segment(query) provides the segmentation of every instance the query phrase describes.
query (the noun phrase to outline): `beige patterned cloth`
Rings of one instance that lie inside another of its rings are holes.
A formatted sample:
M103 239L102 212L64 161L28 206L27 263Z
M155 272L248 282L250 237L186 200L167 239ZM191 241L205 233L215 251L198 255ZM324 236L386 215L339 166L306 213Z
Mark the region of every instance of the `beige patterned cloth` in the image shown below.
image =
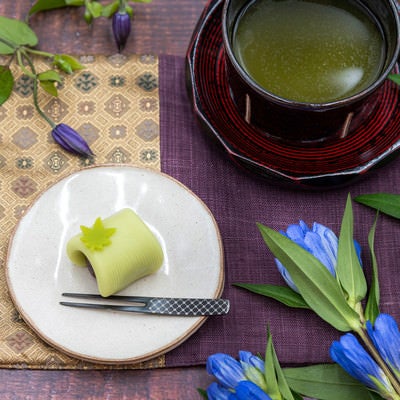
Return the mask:
M9 296L5 276L5 267L9 240L18 221L35 198L48 187L64 177L87 166L113 163L134 165L160 170L159 127L158 66L158 58L151 56L130 56L116 55L111 57L97 56L87 56L79 58L86 68L70 76L65 76L56 99L40 90L39 103L43 110L57 123L63 122L77 130L87 141L95 154L92 158L77 157L66 152L53 142L49 124L40 117L34 108L32 94L32 81L15 67L14 73L20 74L15 83L14 90L10 98L0 109L0 319L0 367L7 368L65 369L142 368L162 367L165 363L163 355L148 362L135 365L110 366L87 363L70 357L50 347L34 334L18 315ZM44 61L36 60L35 64L38 72L48 69ZM1 65L6 60L0 60Z

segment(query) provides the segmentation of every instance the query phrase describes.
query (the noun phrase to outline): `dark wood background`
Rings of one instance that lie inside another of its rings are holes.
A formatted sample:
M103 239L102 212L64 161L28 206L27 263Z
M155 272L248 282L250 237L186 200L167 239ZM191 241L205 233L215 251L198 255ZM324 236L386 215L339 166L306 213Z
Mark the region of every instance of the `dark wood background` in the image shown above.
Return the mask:
M124 51L128 53L147 54L145 53L184 55L194 28L207 0L152 0L152 3L130 3L134 9L134 21L132 27L132 34ZM39 48L54 53L67 52L77 54L115 54L116 49L112 34L110 20L103 18L96 19L92 25L88 26L83 17L83 7L69 7L63 9L39 13L31 17L30 24L35 31L39 38ZM34 0L0 0L0 15L16 18L25 19ZM103 0L103 5L108 3L112 0Z
M130 400L147 399L156 400L201 399L195 388L205 387L212 381L202 366L194 368L181 368L129 371L52 371L30 370L0 370L0 400L7 400L62 400L78 399L87 400ZM184 56L193 30L207 0L153 0L150 4L133 3L135 14L131 38L125 49L126 53L149 54L168 54ZM116 50L109 20L103 18L95 20L91 27L83 20L83 8L71 8L45 12L32 16L30 23L40 39L38 48L54 53L85 54L114 54ZM0 15L24 19L34 0L0 0Z

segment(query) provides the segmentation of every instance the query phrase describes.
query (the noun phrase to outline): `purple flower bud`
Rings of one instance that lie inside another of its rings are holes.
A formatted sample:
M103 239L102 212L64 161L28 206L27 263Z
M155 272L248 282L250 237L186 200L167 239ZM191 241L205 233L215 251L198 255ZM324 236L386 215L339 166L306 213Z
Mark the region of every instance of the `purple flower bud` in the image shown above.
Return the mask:
M55 141L62 147L67 151L76 154L87 156L92 156L93 154L86 141L73 129L69 126L62 123L55 126L52 131L52 135Z
M131 19L129 14L125 12L117 12L113 15L112 22L112 28L114 36L119 52L121 52L124 48L131 31Z

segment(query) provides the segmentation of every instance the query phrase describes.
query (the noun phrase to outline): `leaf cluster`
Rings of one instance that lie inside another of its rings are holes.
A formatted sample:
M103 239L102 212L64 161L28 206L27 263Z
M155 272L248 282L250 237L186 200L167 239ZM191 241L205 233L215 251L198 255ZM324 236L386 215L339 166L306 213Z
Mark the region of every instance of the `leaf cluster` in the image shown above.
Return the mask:
M97 0L37 0L30 9L29 16L31 16L39 12L53 10L68 7L84 7L84 19L89 25L95 19L102 17L111 18L120 8L121 4L121 0L115 0L108 3L104 4ZM123 7L125 12L126 12L131 16L133 16L133 8L127 3L132 2L150 3L152 0L133 0L129 1L124 1Z
M290 307L310 309L335 328L343 332L353 331L359 333L364 327L365 321L369 320L373 323L380 312L379 307L380 295L379 288L378 269L374 247L378 213L369 233L368 240L372 265L372 277L369 288L355 248L353 234L353 214L351 198L349 194L342 219L338 247L338 252L335 278L317 258L285 236L266 226L258 224L260 232L267 246L273 254L286 268L299 292L297 292L286 286L279 286L267 284L259 284L239 283L235 285L250 291L276 300ZM283 372L290 389L302 395L322 400L357 399L380 399L380 397L352 378L337 365L317 365L303 368L285 368ZM400 195L374 194L375 195L359 196L354 200L400 219ZM365 310L362 309L362 301L366 301Z
M365 313L367 318L372 322L376 321L374 317L379 313L379 303L380 293L378 277L378 269L377 262L374 250L374 239L377 219L380 212L396 219L400 219L400 194L380 193L374 193L372 194L368 194L357 196L354 200L359 203L375 209L377 212L377 217L374 225L368 237L369 246L371 250L371 255L373 274L370 289L370 300L367 304ZM371 300L375 298L375 301Z
M38 43L38 39L34 31L30 28L28 24L19 20L4 17L0 15L0 55L10 56L10 63L0 66L0 105L4 103L10 96L14 85L14 77L9 65L13 59L16 59L19 66L26 75L38 82L42 88L53 96L57 96L57 83L62 83L62 78L59 71L63 71L69 74L84 67L73 57L65 54L53 54L33 49ZM33 55L40 56L50 60L53 68L37 73L32 58Z
M235 285L258 294L275 299L290 307L311 309L323 319L338 330L344 332L357 331L362 327L365 318L374 321L379 312L379 295L378 274L374 249L374 240L376 221L371 229L369 236L369 243L373 269L372 285L368 295L366 311L366 315L364 316L361 309L361 303L367 296L367 283L354 246L353 229L353 215L351 199L349 195L346 203L340 231L336 272L336 277L332 276L322 263L318 259L288 238L272 229L261 224L257 224L265 242L274 255L287 269L299 291L299 293L286 286L280 286L265 284L257 284L239 283Z

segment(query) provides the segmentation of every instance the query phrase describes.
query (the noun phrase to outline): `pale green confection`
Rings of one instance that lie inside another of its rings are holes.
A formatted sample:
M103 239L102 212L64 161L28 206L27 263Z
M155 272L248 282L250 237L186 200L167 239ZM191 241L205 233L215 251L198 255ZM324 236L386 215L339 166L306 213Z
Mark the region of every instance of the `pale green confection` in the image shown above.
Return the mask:
M93 269L96 277L99 292L104 298L118 292L142 277L156 272L161 266L163 262L163 252L160 243L150 229L132 209L123 209L102 221L105 228L116 228L110 239L111 243L98 250L89 249L81 239L82 233L78 234L71 238L67 244L67 253L72 263L78 266L87 267L89 262Z

